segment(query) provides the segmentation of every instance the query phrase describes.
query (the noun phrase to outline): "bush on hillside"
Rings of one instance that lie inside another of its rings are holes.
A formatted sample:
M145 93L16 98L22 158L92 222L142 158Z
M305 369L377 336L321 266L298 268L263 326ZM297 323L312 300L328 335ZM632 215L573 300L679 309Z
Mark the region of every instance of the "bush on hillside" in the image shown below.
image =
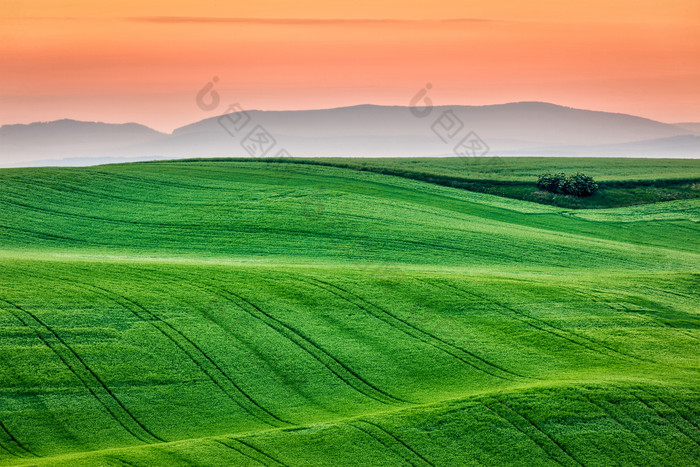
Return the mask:
M565 191L572 195L582 197L589 196L595 193L598 189L598 185L593 179L593 178L582 173L577 173L567 178L565 185Z
M543 190L548 191L554 193L560 192L562 185L566 178L565 174L561 173L553 174L546 173L539 176L537 183L537 188Z
M571 195L581 197L590 196L598 190L598 185L593 178L582 173L577 173L573 175L567 176L563 173L550 174L546 173L539 176L537 184L538 189L548 191L553 193Z

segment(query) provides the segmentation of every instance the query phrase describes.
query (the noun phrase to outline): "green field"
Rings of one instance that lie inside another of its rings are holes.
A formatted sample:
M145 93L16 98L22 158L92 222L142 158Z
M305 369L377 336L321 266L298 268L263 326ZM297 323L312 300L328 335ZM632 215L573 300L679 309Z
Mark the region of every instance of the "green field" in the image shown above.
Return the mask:
M609 208L676 200L700 198L700 159L653 159L597 158L501 157L446 157L442 158L363 158L297 159L293 162L347 168L396 176L505 197L574 209L591 208ZM536 184L539 174L560 172L573 173L582 172L593 177L599 182L600 190L592 196L582 198L554 194L538 190Z
M191 161L123 164L83 168L2 169L0 177L0 465L574 465L700 465L700 198L607 209L579 210L490 195L391 175L331 166L253 161ZM700 177L696 161L628 161L613 163L609 172L597 160L583 170L609 182ZM499 168L513 180L540 171L545 161ZM546 161L570 173L585 161L558 159ZM423 174L445 162L417 159Z
M319 162L362 168L384 168L400 170L410 170L441 175L488 180L510 180L530 182L542 173L563 171L572 172L585 172L600 181L634 181L639 180L700 178L700 159L658 159L598 158L512 157L444 157L442 158L343 158L309 159Z

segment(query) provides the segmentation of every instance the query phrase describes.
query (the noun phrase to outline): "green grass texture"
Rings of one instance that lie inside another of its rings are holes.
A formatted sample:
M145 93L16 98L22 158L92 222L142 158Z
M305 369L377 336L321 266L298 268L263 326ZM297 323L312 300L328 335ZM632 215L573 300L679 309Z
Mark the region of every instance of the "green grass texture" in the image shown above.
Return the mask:
M86 168L0 169L0 465L141 466L164 465L320 465L699 465L700 457L700 199L687 199L607 209L574 209L479 193L399 176L325 165L254 161L199 160L106 165ZM612 164L610 180L691 177L691 162L627 160L637 175ZM584 161L560 159L546 163L577 171ZM603 178L603 162L591 161L601 172L585 171Z
M692 159L573 158L525 157L503 157L486 156L480 157L392 158L363 158L267 159L273 163L282 162L348 168L396 176L505 197L575 209L618 207L676 200L700 198L700 160ZM560 172L570 174L581 172L591 176L599 182L599 190L591 196L583 197L555 194L537 189L536 184L539 174Z

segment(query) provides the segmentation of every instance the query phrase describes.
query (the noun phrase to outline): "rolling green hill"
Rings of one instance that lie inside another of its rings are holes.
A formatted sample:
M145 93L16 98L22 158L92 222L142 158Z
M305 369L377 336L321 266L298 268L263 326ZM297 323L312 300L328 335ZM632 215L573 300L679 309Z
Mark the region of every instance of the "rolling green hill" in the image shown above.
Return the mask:
M585 172L601 182L635 181L639 180L700 178L700 160L693 159L589 158L523 157L437 157L433 158L341 158L309 159L317 162L326 164L345 165L355 168L368 168L410 170L417 172L474 179L530 182L543 172L555 173L563 170L569 172Z
M691 199L613 209L577 210L504 198L399 177L339 167L247 161L193 161L125 164L82 168L3 169L0 177L0 465L506 465L694 465L700 457L700 199ZM680 170L657 177L674 179Z
M288 162L346 168L396 176L505 197L574 209L591 208L611 208L676 200L700 198L700 159L577 158L525 157L436 157L432 158L329 158L282 160ZM539 174L565 172L572 173L583 172L599 181L599 190L591 196L581 198L573 196L554 194L538 190L536 184ZM269 162L281 162L269 158Z

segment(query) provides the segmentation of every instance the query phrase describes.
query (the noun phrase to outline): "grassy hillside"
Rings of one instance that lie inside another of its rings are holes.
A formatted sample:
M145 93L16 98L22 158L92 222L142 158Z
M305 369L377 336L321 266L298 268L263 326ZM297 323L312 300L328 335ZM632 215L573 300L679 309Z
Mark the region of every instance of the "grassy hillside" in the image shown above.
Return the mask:
M700 198L700 160L692 159L569 158L533 157L449 157L443 158L353 158L274 160L269 161L341 167L396 176L505 197L574 209L618 207L667 201ZM536 183L539 174L559 172L582 172L593 177L599 182L600 190L592 196L582 198L537 190Z
M696 293L700 280L700 199L614 209L575 211L369 172L313 165L199 161L129 164L85 168L5 169L0 175L0 465L170 465L174 464L309 465L634 464L691 465L700 457L700 299Z
M530 182L543 172L585 172L600 181L623 181L700 178L700 161L696 159L583 158L527 157L448 157L442 158L350 158L312 159L317 161L351 165L355 167L368 167L403 169L442 175L474 179Z

